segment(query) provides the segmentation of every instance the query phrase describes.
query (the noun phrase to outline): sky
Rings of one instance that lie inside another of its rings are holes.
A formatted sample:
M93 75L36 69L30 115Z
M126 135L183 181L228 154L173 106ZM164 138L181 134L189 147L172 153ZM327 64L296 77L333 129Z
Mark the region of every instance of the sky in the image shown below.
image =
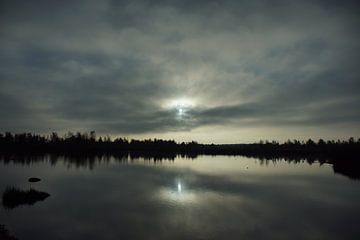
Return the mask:
M193 140L206 143L228 143L253 142L262 139L277 140L319 138L331 139L360 137L360 18L358 1L315 0L311 1L279 0L241 0L197 1L193 0L91 1L58 1L52 0L34 1L0 0L0 132L32 132L44 134L95 130L98 135L122 136L130 138L160 138L187 141Z

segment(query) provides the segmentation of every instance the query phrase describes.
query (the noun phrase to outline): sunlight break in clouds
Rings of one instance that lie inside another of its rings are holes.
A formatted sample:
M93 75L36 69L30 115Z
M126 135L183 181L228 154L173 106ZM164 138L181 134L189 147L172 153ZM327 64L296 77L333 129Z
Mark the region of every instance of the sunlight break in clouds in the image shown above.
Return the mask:
M282 0L266 1L241 0L205 1L74 1L70 3L59 3L55 1L14 1L0 2L0 131L49 133L55 131L62 133L69 131L95 131L100 134L141 138L160 137L207 142L245 142L267 138L282 140L290 138L346 138L360 134L360 71L357 64L360 60L358 1L286 1Z

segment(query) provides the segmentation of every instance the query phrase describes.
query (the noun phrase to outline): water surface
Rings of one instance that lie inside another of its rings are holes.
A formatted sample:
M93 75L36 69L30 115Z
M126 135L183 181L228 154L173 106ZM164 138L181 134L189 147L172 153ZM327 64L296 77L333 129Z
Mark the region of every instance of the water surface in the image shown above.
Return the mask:
M360 215L360 182L339 174L335 174L331 165L315 163L311 164L305 161L291 162L282 160L270 161L240 157L216 156L202 156L192 159L178 157L173 160L152 161L154 160L105 157L93 159L71 159L46 156L28 160L18 161L11 159L3 159L0 163L0 190L4 191L7 186L14 186L23 189L33 188L52 194L46 200L12 209L0 207L0 224L5 224L12 234L21 239L260 239L359 239L360 231L357 221ZM33 176L42 178L42 182L29 184L26 179Z

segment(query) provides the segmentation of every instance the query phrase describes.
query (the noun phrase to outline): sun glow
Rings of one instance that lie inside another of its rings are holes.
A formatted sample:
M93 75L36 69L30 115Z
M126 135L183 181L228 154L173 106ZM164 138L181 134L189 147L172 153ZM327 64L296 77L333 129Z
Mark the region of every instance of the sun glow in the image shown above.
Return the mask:
M185 109L194 107L195 104L193 100L185 98L181 98L179 99L174 99L168 102L170 103L166 104L171 108L175 108L179 110L181 109L183 111Z
M169 99L166 101L164 101L162 106L165 111L167 111L171 112L178 121L181 121L188 120L191 115L191 111L195 108L196 104L194 99L186 98L175 98L173 99Z
M169 101L168 101L164 104L164 108L171 110L176 110L176 113L179 117L182 116L186 115L189 110L195 107L195 101L191 99L187 98L179 98L177 99L173 99Z

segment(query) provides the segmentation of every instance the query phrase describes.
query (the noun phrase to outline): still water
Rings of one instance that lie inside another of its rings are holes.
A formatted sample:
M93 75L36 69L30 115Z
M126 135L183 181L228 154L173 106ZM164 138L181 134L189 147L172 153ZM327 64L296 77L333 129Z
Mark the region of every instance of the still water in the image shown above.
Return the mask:
M2 193L8 185L27 190L31 187L27 181L29 177L40 177L43 181L31 184L32 188L49 193L50 197L33 205L24 205L11 209L0 207L0 224L4 224L11 233L21 240L28 239L211 239L360 239L360 230L358 220L360 216L360 181L352 180L345 176L334 173L331 165L315 163L279 161L264 161L242 157L215 156L202 156L192 159L178 157L173 160L152 161L140 158L134 159L100 158L90 161L71 160L46 156L35 160L18 162L7 159L0 161L0 189Z

